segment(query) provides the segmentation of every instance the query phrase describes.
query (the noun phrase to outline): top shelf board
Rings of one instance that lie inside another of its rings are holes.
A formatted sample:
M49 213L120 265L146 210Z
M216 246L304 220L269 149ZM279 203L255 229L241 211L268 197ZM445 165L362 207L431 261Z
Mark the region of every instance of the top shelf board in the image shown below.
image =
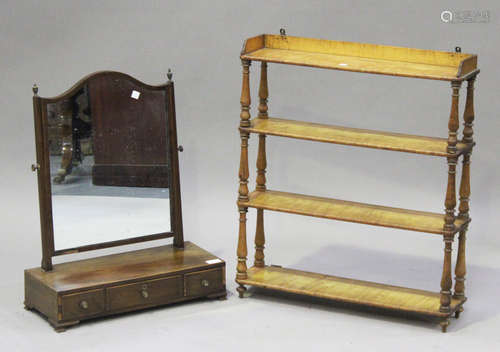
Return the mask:
M241 53L241 59L266 62L270 62L367 73L449 81L461 81L480 72L477 68L477 55L460 53L380 45L306 38L299 37L264 34L246 40Z

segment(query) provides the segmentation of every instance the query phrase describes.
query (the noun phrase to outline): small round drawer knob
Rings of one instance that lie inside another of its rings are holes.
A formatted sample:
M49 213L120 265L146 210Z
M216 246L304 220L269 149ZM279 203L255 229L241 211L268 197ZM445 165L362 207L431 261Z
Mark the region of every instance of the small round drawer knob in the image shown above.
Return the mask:
M87 301L84 300L80 302L79 306L83 309L85 310L88 309L89 306Z
M209 285L209 281L205 279L201 281L201 285L204 287L208 287Z
M149 297L149 293L148 292L146 289L143 289L141 292L142 297L145 299L147 299Z

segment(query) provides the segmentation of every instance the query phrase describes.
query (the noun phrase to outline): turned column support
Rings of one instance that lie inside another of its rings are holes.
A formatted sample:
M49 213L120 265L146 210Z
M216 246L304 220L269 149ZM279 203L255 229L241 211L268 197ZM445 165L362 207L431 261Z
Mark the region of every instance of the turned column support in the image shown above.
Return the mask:
M247 264L246 266L247 252L246 225L246 214L249 208L238 204L239 216L239 229L237 253L238 259L236 280L247 278ZM249 133L240 130L241 146L239 173L238 203L249 201L248 192L248 179L249 175L248 158L248 145ZM250 127L250 106L251 102L250 93L249 72L250 64L250 60L242 60L243 73L242 78L242 89L240 102L241 104L240 127ZM241 298L246 289L242 284L239 284L238 291Z
M457 260L455 268L455 287L453 297L460 299L465 299L465 286L466 264L466 238L467 226L459 233L459 239ZM470 166L471 150L464 155L459 194L460 195L459 212L458 217L469 220L469 211L470 183ZM473 144L474 102L473 104L474 92L474 88L475 76L468 80L466 101L464 115L463 143ZM457 312L457 317L461 313Z
M264 220L264 211L261 209L257 209L257 217L255 239L255 256L254 265L257 267L265 267L264 254L265 243ZM266 176L265 176L267 164L266 153L266 136L263 134L259 134L259 139L257 160L256 164L257 170L256 187L256 191L266 191ZM259 94L258 119L268 119L268 104L267 106L268 94L267 67L267 62L261 62L261 70L259 90Z
M248 179L249 175L248 158L248 145L249 133L244 131L240 130L241 144L240 164L239 173L239 192L238 201L248 201ZM240 124L242 128L250 126L250 105L251 103L250 92L249 73L250 61L246 60L242 60L243 71L242 88L240 103L241 103Z
M258 117L261 118L268 118L268 107L267 103L268 99L268 91L267 68L267 62L261 62L261 70L259 90L259 101L258 112L259 110Z
M451 257L452 251L453 235L445 235L444 240L445 245L444 252L443 271L442 273L440 297L440 311L446 313L450 312L451 296L452 281L451 268Z
M443 269L441 283L440 312L450 312L452 282L451 265L452 243L454 238L455 228L456 187L457 141L457 131L459 127L459 123L458 112L460 81L452 81L452 101L448 126L449 133L448 136L448 145L447 149L449 157L447 157L448 167L448 178L445 202L444 235L444 254Z
M239 207L239 232L237 254L238 258L237 269L237 279L247 279L247 267L246 263L247 255L246 227L246 219L247 207Z

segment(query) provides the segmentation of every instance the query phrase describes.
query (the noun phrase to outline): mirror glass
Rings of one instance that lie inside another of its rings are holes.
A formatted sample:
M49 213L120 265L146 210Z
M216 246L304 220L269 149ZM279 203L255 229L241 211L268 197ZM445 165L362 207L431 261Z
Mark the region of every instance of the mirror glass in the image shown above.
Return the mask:
M55 250L60 250L160 233L170 232L170 204L168 187L166 111L155 121L148 121L148 116L155 113L142 103L140 89L121 85L114 79L113 84L122 89L113 89L103 84L88 83L70 96L46 105L46 116L48 124L48 141ZM140 122L136 121L138 114L143 118Z

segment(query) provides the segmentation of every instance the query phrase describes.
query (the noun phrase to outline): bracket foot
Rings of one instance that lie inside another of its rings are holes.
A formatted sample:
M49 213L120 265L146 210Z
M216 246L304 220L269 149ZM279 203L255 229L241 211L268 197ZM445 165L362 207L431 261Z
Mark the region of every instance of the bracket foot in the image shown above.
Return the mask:
M60 323L55 322L49 319L49 322L52 326L56 332L60 333L66 331L68 327L79 324L81 322L79 321L72 321L68 322Z
M207 297L207 298L212 299L222 300L226 300L227 298L227 291L225 291L222 293L213 294L208 296Z

